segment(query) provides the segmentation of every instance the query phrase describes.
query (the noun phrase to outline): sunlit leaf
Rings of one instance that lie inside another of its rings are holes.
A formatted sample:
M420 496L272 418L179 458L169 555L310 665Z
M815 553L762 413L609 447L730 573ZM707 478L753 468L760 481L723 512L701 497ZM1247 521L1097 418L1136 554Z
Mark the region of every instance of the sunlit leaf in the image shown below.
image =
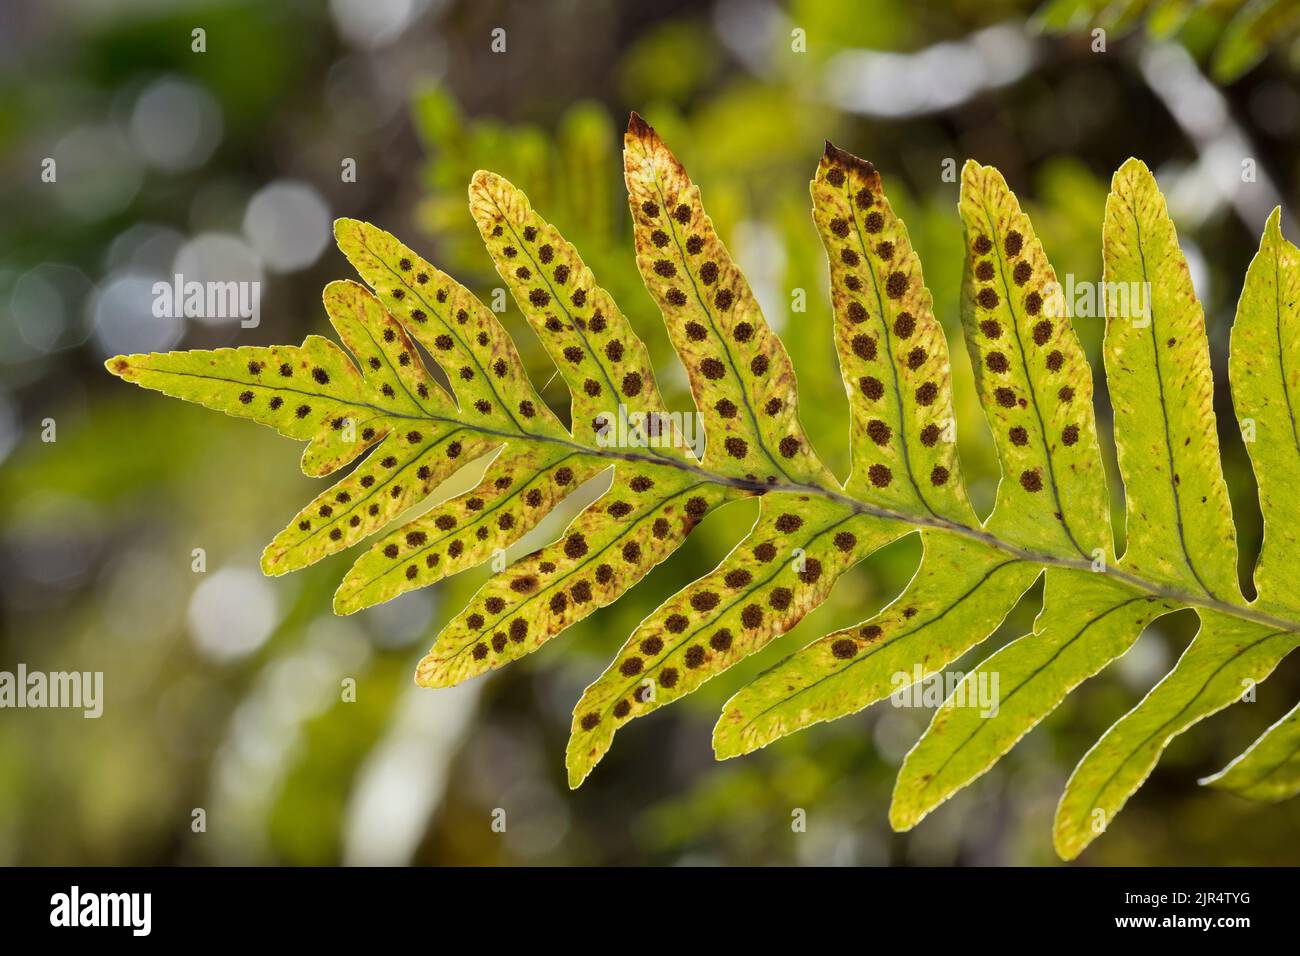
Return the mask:
M468 290L377 226L342 218L335 239L367 284L331 282L323 303L342 344L314 335L300 345L117 356L106 367L125 381L264 424L307 444L301 467L314 477L353 467L290 520L262 556L267 574L285 574L370 538L335 594L335 611L349 614L487 562L496 572L443 628L416 669L418 684L445 688L526 656L635 586L718 509L744 497L760 498L757 521L718 565L649 613L577 704L566 758L570 783L577 787L603 757L621 725L682 697L792 629L857 561L912 531L922 534L923 554L913 581L885 610L811 642L759 676L729 701L713 735L720 759L750 752L809 725L843 716L944 671L997 629L1045 570L1044 604L1031 633L1005 645L960 681L900 770L890 818L904 830L989 769L1083 681L1124 653L1155 616L1195 607L1203 628L1173 670L1087 753L1072 775L1056 816L1056 849L1071 859L1107 828L1177 733L1238 699L1300 642L1300 625L1288 587L1297 569L1300 508L1290 491L1300 467L1295 410L1300 256L1271 217L1241 297L1229 363L1235 403L1260 488L1266 535L1255 577L1259 598L1248 604L1236 584L1236 536L1220 462L1205 322L1166 206L1149 169L1132 159L1114 175L1103 232L1107 326L1104 355L1127 512L1127 551L1116 561L1088 365L1052 265L1028 218L996 169L967 162L958 206L965 229L961 322L1002 474L992 513L982 522L970 507L957 455L948 347L915 251L873 165L827 144L812 182L813 216L828 256L834 319L822 327L835 346L849 399L852 471L842 484L826 469L799 422L794 365L703 207L699 190L656 132L634 113L625 140L624 165L639 269L686 371L699 418L665 410L648 353L631 322L574 249L511 182L482 170L470 182L470 208L491 260L570 391L569 426L538 395L501 320ZM1294 713L1210 783L1250 796L1276 800L1297 790ZM581 486L608 483L552 542L511 561L508 551ZM1086 2L1057 2L1049 19L1063 26L1098 13ZM428 499L468 466L477 477L446 501ZM1138 8L1125 2L1105 12L1125 24Z

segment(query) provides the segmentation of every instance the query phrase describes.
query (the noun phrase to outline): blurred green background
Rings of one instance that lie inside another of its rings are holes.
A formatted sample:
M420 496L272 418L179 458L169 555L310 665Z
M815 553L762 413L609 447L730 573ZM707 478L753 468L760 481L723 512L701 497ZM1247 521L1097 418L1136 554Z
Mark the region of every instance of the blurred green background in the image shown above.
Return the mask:
M1051 2L950 0L491 3L424 0L173 2L159 0L49 0L0 8L0 670L103 670L106 710L97 721L66 711L0 711L0 863L1050 864L1053 807L1072 764L1172 663L1196 627L1187 611L1153 626L1128 655L1077 692L998 766L907 835L891 834L885 818L894 772L930 714L883 704L723 765L712 761L709 731L728 695L787 651L884 606L908 581L920 554L915 537L893 545L844 577L826 604L766 652L628 731L580 792L566 790L562 757L574 702L645 613L725 555L755 515L753 503L730 505L634 591L521 663L450 691L415 689L412 669L440 626L486 578L486 568L345 619L332 616L329 597L358 549L283 579L261 577L259 550L319 487L297 469L300 447L272 432L114 382L100 364L116 352L294 342L327 328L319 290L351 271L327 235L334 216L363 217L395 233L485 296L499 283L465 205L472 171L488 167L514 180L579 249L649 344L669 403L688 408L687 384L632 260L620 160L621 131L632 108L656 125L701 185L706 205L795 359L807 432L840 476L847 470L847 408L831 342L826 270L806 188L826 138L876 163L920 253L953 356L960 450L976 504L990 506L998 473L959 334L960 230L954 169L968 157L999 166L1030 211L1060 275L1100 278L1100 226L1110 172L1130 154L1147 160L1165 188L1209 320L1225 466L1240 530L1245 587L1261 531L1253 483L1226 391L1227 337L1242 277L1271 206L1300 210L1300 93L1292 58L1295 4ZM1084 864L1300 863L1300 803L1262 806L1198 787L1300 697L1300 664L1289 660L1259 690L1258 702L1229 709L1180 738ZM261 282L261 326L152 316L150 286L171 275ZM567 415L567 395L513 303L503 317L546 399ZM1030 628L1040 595L1035 587L978 656ZM1099 370L1100 320L1079 319L1079 333ZM1122 540L1121 492L1109 443L1103 438ZM557 534L580 500L528 539ZM1098 421L1108 433L1109 412L1099 374ZM791 832L794 809L807 811L807 832ZM806 291L807 312L790 311L794 289Z

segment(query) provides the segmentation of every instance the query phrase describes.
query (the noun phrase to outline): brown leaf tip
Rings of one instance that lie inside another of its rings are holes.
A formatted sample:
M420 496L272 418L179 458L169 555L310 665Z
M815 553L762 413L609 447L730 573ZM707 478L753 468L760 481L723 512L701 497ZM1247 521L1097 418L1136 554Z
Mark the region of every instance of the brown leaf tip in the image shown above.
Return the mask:
M633 110L630 114L627 132L629 136L645 139L654 138L656 135L654 128L648 124L640 114Z
M862 177L872 177L876 175L876 169L872 163L837 147L828 140L825 143L824 159L829 168L842 168L856 173Z

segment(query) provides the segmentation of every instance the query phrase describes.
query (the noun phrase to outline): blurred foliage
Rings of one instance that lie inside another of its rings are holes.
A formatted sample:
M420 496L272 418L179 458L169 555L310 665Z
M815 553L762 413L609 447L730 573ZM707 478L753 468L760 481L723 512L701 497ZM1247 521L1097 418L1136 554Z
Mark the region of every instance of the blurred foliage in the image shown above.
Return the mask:
M1094 28L1118 34L1144 26L1149 37L1159 40L1177 40L1201 60L1209 63L1214 78L1220 83L1231 83L1262 62L1271 47L1287 47L1286 55L1293 64L1300 65L1300 5L1291 0L1119 0L1048 0L1037 15L1043 28L1049 32L1068 33Z
M1101 218L1110 172L1133 153L1199 200L1191 216L1168 189L1209 320L1225 460L1247 575L1260 537L1255 491L1226 392L1226 332L1259 230L1194 173L1202 159L1133 63L1145 31L1133 30L1096 56L1082 39L1038 35L1035 0L795 0L646 5L586 0L554 5L421 1L393 34L358 38L364 0L270 4L221 0L192 5L54 0L0 18L0 456L0 668L104 670L106 711L97 722L67 711L0 711L0 863L115 863L1051 863L1050 818L1069 767L1144 692L1190 637L1191 615L1162 620L1120 663L1085 685L985 778L904 837L890 833L885 815L895 770L929 713L885 706L793 736L739 762L715 764L708 732L728 694L791 648L885 605L911 577L920 548L906 539L856 568L793 634L676 706L634 726L580 792L565 790L562 758L573 702L645 613L719 560L754 519L752 503L726 507L629 595L529 659L454 692L417 692L409 676L433 634L487 576L476 571L343 620L330 615L330 594L350 560L345 554L283 579L229 576L254 569L268 528L279 527L318 486L294 471L300 449L267 431L121 386L102 372L92 291L112 274L112 248L135 225L238 234L249 196L277 178L311 183L336 215L363 217L413 241L432 260L483 294L499 284L466 207L466 186L478 167L506 175L573 241L648 343L670 405L688 408L686 382L633 262L618 143L629 109L639 110L675 147L795 360L807 432L840 476L847 466L847 408L832 349L826 272L807 189L825 138L876 163L919 251L952 350L960 451L977 506L991 503L996 470L959 333L960 233L956 181L943 179L944 159L998 164L1030 213L1058 272L1099 279ZM1259 703L1226 711L1178 740L1114 829L1081 859L1090 864L1298 863L1300 807L1264 806L1195 788L1286 711L1300 693L1300 665L1290 660L1260 690ZM130 162L92 165L112 201L103 215L76 216L38 176L40 160L81 127L124 129L141 86L167 74L199 82L222 110L222 140L202 167L171 173ZM828 69L863 52L915 53L1005 22L1033 37L1035 57L1024 77L939 110L878 119L837 109L826 98ZM1268 57L1225 92L1226 106L1291 212L1300 209L1300 96L1283 57ZM333 249L304 270L266 276L260 328L187 323L179 348L288 342L325 329L320 288L351 270ZM75 268L90 287L54 348L28 343L10 307L18 280L43 262ZM214 599L236 633L259 601L272 608L269 631L247 652L219 656L199 612ZM539 386L554 370L517 311L504 315ZM980 654L1031 627L1033 592ZM1099 355L1100 323L1078 323L1090 360ZM207 53L189 52L194 24L208 29ZM508 29L508 53L490 52L490 29ZM543 393L564 415L568 401L556 380ZM356 159L357 182L339 182L342 158ZM1120 491L1109 440L1103 437L1116 501ZM806 31L807 54L791 51L794 28ZM190 570L195 547L206 549L206 572ZM57 442L41 441L44 419L57 422ZM346 678L356 680L356 704L340 699ZM795 809L807 811L806 833L791 831ZM497 807L509 818L505 834L490 828ZM194 809L206 810L206 832L192 831ZM806 311L792 311L794 289L806 292ZM1099 425L1110 417L1099 386Z

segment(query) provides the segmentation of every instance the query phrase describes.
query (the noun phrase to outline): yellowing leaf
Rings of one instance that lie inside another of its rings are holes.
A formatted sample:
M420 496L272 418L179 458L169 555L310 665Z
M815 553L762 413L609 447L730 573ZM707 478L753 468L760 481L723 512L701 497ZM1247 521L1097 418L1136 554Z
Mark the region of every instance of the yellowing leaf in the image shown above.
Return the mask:
M487 171L473 176L469 203L490 257L571 391L571 429L538 396L501 321L466 289L385 231L352 219L336 222L337 243L370 287L336 281L325 289L325 309L344 346L313 334L303 344L113 357L108 371L135 384L267 425L307 444L301 467L315 477L354 467L300 511L264 551L264 571L285 574L371 537L335 594L335 611L348 614L488 561L496 572L438 634L415 675L424 687L449 687L523 657L634 587L715 509L743 497L760 497L759 519L725 559L648 615L577 704L565 762L574 787L601 761L622 724L684 696L794 627L852 565L899 536L920 531L925 551L912 583L880 613L815 640L763 673L729 701L713 735L718 757L734 757L938 675L996 629L1045 569L1044 603L1033 630L974 667L941 707L900 771L889 819L904 830L989 769L1078 685L1127 650L1150 620L1175 608L1196 607L1204 626L1174 669L1091 749L1073 773L1056 815L1057 852L1072 859L1109 825L1175 735L1234 700L1300 642L1300 606L1287 590L1300 562L1300 506L1291 492L1300 464L1293 394L1300 385L1300 256L1271 217L1240 300L1229 368L1234 398L1259 485L1266 533L1251 604L1236 586L1236 538L1219 456L1205 323L1165 204L1147 167L1132 159L1115 174L1102 236L1108 315L1104 354L1127 510L1127 552L1115 561L1088 368L1053 270L1030 222L997 170L967 162L958 205L965 229L962 325L1002 472L993 512L981 523L968 501L955 446L948 348L917 256L872 164L827 144L811 186L813 217L828 255L834 315L825 322L849 397L852 472L842 484L819 461L799 421L794 367L701 204L699 190L653 128L634 114L625 141L624 167L639 267L687 373L708 441L701 455L664 405L645 348L631 323L571 246L514 185ZM1209 783L1249 796L1275 800L1300 790L1295 711ZM579 486L598 479L610 484L554 541L510 563L506 552ZM476 486L406 517L462 468L476 462ZM1058 26L1097 12L1071 0L1048 11ZM1138 9L1131 3L1110 11L1121 23Z
M559 541L516 563L482 587L468 607L449 623L417 669L417 682L425 686L450 686L531 652L575 622L615 600L681 544L682 540L711 509L735 496L736 492L679 470L655 470L652 486L638 492L646 472L629 469L625 474L616 471L615 486L574 520Z
M784 346L768 326L748 284L718 236L701 203L700 191L655 131L634 112L625 138L624 169L634 229L637 262L647 287L663 311L670 336L686 368L698 409L707 416L708 443L704 463L716 472L774 484L808 482L836 484L811 447L798 417L794 370Z
M931 294L924 284L919 258L911 246L905 225L893 213L877 171L870 164L828 144L811 186L815 219L828 255L835 320L835 342L852 414L851 431L853 470L845 485L848 493L904 513L975 523L965 491L956 452L947 344L933 311Z
M863 515L839 505L811 500L806 496L775 492L763 496L761 514L746 538L710 573L669 599L637 628L606 672L588 688L576 707L567 757L570 785L577 786L606 752L618 727L685 694L787 631L824 600L838 576L867 555L907 531L906 527Z
M1060 703L1080 683L1126 651L1149 621L1173 608L1149 596L1115 584L1097 573L1048 569L1043 607L1033 632L1005 646L970 672L933 718L931 725L904 761L896 782L889 820L896 830L910 829L938 805L985 772ZM995 706L991 714L979 706L981 687L994 687Z
M968 161L963 171L960 209L966 232L967 257L963 287L963 322L980 396L991 427L1003 472L994 512L987 526L990 532L1047 552L1088 560L1110 555L1109 508L1093 417L1091 373L1067 314L1057 278L1029 221L998 171Z
M657 415L665 411L645 347L608 293L597 282L572 245L534 211L524 194L502 178L480 170L470 185L470 206L489 252L519 305L554 360L573 397L573 419L576 428L590 427L596 432L616 426L621 419L639 422L638 416ZM683 446L666 435L666 441L648 445L651 456L683 457ZM657 427L642 426L647 438L659 438Z

